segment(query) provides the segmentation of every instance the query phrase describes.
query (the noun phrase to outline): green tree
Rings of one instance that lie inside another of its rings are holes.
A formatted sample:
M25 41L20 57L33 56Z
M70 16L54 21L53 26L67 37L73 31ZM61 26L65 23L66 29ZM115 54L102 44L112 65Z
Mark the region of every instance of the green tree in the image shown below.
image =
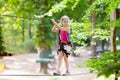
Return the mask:
M1 8L0 13L0 52L2 52L6 49L5 48L3 45L4 41L3 41L2 28L2 19L1 15L3 12L3 8L4 4L3 6L4 2L1 2L4 0L1 0L0 3L0 10Z
M7 37L3 39L5 39L5 45L7 47L9 46L11 48L15 46L18 47L18 46L22 48L23 47L24 47L29 40L28 40L28 37L32 37L33 38L29 38L31 40L35 37L36 33L35 35L36 26L37 28L38 24L42 24L41 23L42 17L40 21L40 18L35 18L35 16L41 15L45 13L51 6L51 5L56 2L53 0L51 3L49 0L45 1L34 0L36 1L31 0L27 1L23 0L17 0L13 1L9 0L2 0L3 5L2 8L3 10L2 17L4 21L3 25L4 27L3 31L4 31L3 33L4 37ZM41 25L49 25L48 29L50 27L50 23L44 24ZM14 40L13 39L15 40L14 43L10 40ZM43 32L40 30L39 28L39 32ZM10 33L10 31L12 32L14 33ZM7 40L9 39L9 41L6 41ZM9 34L6 34L7 33ZM32 36L33 34L33 37Z
M106 20L105 21L105 23L103 22L102 25L103 26L105 26L107 23L107 27L110 27L110 38L111 48L111 52L105 53L106 54L101 57L102 58L96 59L94 59L88 60L87 65L90 69L92 71L93 71L97 70L99 74L97 75L104 75L108 77L113 74L115 75L115 80L118 80L119 73L118 64L119 66L119 61L118 57L119 55L119 51L117 51L116 46L116 30L118 26L119 28L117 21L118 20L116 16L117 16L116 11L116 10L120 4L118 0L113 1L115 0L106 1L106 0L104 1L100 1L100 3L105 5L106 14L106 18L102 21ZM93 7L95 7L98 5L96 4L97 5ZM100 10L99 7L98 10ZM94 62L95 60L96 62L96 63ZM113 6L114 4L114 8ZM97 8L96 9L97 11ZM104 63L105 62L107 63ZM111 65L112 64L114 65Z

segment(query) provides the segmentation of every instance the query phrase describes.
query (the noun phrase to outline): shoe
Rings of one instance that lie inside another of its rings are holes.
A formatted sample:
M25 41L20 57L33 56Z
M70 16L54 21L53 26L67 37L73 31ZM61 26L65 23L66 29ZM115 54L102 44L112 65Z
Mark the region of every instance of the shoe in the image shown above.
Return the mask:
M66 75L70 75L70 72L68 71L66 71Z
M58 72L53 73L53 75L57 75L57 76L62 74L59 72L61 71L56 71Z
M62 73L58 70L57 73L60 74Z

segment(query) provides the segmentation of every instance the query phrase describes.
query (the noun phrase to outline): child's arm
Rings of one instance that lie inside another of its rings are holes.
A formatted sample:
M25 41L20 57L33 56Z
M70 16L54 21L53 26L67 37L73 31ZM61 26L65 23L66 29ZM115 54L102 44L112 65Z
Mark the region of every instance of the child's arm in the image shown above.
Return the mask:
M59 32L59 29L54 25L52 28L52 32Z
M51 20L59 30L64 30L68 32L69 34L70 32L70 28L68 27L62 27L53 19L51 19Z

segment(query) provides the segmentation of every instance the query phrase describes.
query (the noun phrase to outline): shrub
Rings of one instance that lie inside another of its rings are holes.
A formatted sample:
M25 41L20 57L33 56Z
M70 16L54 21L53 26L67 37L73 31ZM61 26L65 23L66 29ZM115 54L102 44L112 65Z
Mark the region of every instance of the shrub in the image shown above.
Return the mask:
M114 77L119 77L120 75L120 51L116 51L118 52L105 52L102 56L101 58L96 58L90 59L85 62L85 66L89 67L90 72L92 72L97 71L98 73L98 77L104 75L106 77L108 77L112 75L113 74L116 76Z

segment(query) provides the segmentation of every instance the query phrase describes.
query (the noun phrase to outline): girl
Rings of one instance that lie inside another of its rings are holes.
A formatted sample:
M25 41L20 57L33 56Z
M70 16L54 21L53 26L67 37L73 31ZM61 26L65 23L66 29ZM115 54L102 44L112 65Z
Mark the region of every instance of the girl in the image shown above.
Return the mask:
M71 44L69 35L70 33L70 28L69 23L70 21L68 16L64 16L60 18L62 19L60 21L62 25L60 26L56 21L52 19L52 21L54 24L53 28L52 29L53 32L59 32L59 46L60 48L58 50L58 68L57 73L54 73L54 75L60 75L61 74L60 69L60 68L62 64L62 60L63 58L66 66L66 74L69 75L70 74L69 70L69 66L68 55L70 55L70 51L71 47L70 49Z

